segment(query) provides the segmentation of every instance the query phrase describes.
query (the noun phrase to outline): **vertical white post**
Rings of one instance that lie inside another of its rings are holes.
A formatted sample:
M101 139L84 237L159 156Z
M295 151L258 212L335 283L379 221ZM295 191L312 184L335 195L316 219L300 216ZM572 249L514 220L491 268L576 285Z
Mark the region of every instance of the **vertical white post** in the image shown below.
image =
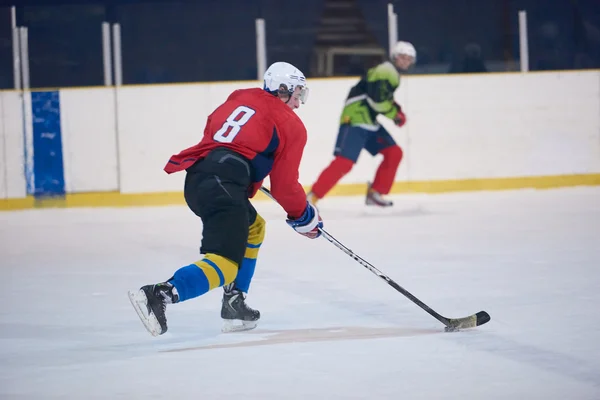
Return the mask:
M527 20L527 15L526 11L519 11L518 15L519 19L519 32L520 54L520 62L521 72L529 72L529 58L528 43Z
M393 44L396 44L398 40L398 30L397 17L397 13L394 12L393 15L393 20L392 18L393 24L392 28L393 36Z
M107 22L102 22L102 41L103 55L104 77L104 82L105 86L112 86L112 66L111 47L111 43L110 24Z
M113 48L114 70L114 82L116 86L121 86L123 82L122 81L122 63L121 40L121 32L119 23L115 23L113 26Z
M317 52L317 71L318 76L324 76L325 72L325 53L322 49Z
M20 37L16 21L16 7L12 5L11 10L11 33L13 56L13 74L14 88L20 91L21 87L21 77L20 54L20 42L19 37Z
M30 90L30 74L29 67L28 44L28 28L24 27L18 27L20 36L19 41L20 41L21 59L22 80L23 90Z
M117 158L117 180L118 190L121 191L122 176L120 144L119 101L119 92L118 88L123 84L122 55L121 36L120 23L113 23L112 28L113 60L114 82L115 87L114 94L115 129L116 141L115 139Z
M256 34L256 45L257 67L257 80L262 82L266 69L267 60L266 47L266 34L265 23L264 19L260 18L255 20Z
M330 77L328 76L333 76L334 72L334 59L335 53L333 48L330 48L326 50L326 65L325 76Z
M391 54L393 47L396 43L398 41L397 36L397 15L394 11L393 3L388 3L388 34L389 48L388 55Z
M33 167L33 121L31 101L30 82L29 60L28 49L28 27L16 27L19 36L22 84L22 97L23 125L23 131L25 148L24 153L24 164L27 189L27 194L33 194L35 190L35 185Z

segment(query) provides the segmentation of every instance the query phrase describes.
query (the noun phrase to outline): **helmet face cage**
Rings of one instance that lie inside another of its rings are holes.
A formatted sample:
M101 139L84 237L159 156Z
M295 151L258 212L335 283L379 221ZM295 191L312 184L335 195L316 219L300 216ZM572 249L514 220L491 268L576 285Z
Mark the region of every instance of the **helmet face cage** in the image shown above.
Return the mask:
M299 98L303 105L304 104L305 104L308 98L309 93L309 89L307 86L297 85L294 88L293 84L289 89L287 85L283 83L281 83L277 92L281 95L287 95L291 97L294 93L296 88L300 89L299 94Z
M305 104L308 98L309 92L309 88L306 86L298 86L300 89L299 98L303 105L304 104Z

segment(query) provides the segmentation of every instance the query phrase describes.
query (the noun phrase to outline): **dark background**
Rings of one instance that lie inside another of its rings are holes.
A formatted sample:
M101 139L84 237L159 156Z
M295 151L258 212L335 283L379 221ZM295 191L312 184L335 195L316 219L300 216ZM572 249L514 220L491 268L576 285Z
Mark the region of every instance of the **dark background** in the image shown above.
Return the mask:
M322 76L317 64L316 51L330 46L388 48L387 9L388 0L237 0L169 1L16 1L18 25L28 27L31 88L103 85L103 70L101 25L103 21L120 22L122 32L123 84L134 84L242 80L256 79L255 18L264 18L266 23L268 63L281 60L293 63L309 77ZM418 52L418 61L412 73L460 73L514 71L519 69L518 11L527 10L531 71L600 68L600 0L393 0L395 11L398 15L398 39L412 41ZM10 7L4 0L0 9L0 88L13 88ZM334 76L357 75L365 68L381 59L376 56L341 56L335 59Z

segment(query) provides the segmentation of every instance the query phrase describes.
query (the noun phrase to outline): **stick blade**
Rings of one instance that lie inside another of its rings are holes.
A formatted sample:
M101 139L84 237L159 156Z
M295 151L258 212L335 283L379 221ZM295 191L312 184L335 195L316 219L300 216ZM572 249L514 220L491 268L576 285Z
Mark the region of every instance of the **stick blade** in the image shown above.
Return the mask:
M490 321L491 320L491 316L486 312L485 311L481 311L476 314L476 326L479 326L484 324Z
M477 313L468 317L461 318L455 319L449 319L445 329L448 332L457 331L461 329L467 329L482 325L490 321L491 319L490 315L486 311L481 311Z

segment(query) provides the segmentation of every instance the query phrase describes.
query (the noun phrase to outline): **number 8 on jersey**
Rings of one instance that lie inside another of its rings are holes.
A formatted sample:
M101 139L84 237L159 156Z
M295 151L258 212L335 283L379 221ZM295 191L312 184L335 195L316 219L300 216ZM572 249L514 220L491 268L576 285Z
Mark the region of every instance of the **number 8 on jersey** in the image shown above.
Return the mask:
M246 124L256 111L246 106L238 106L229 116L219 130L214 134L213 139L218 142L225 143L231 143L240 131L242 126ZM241 113L242 114L241 118L237 119Z

